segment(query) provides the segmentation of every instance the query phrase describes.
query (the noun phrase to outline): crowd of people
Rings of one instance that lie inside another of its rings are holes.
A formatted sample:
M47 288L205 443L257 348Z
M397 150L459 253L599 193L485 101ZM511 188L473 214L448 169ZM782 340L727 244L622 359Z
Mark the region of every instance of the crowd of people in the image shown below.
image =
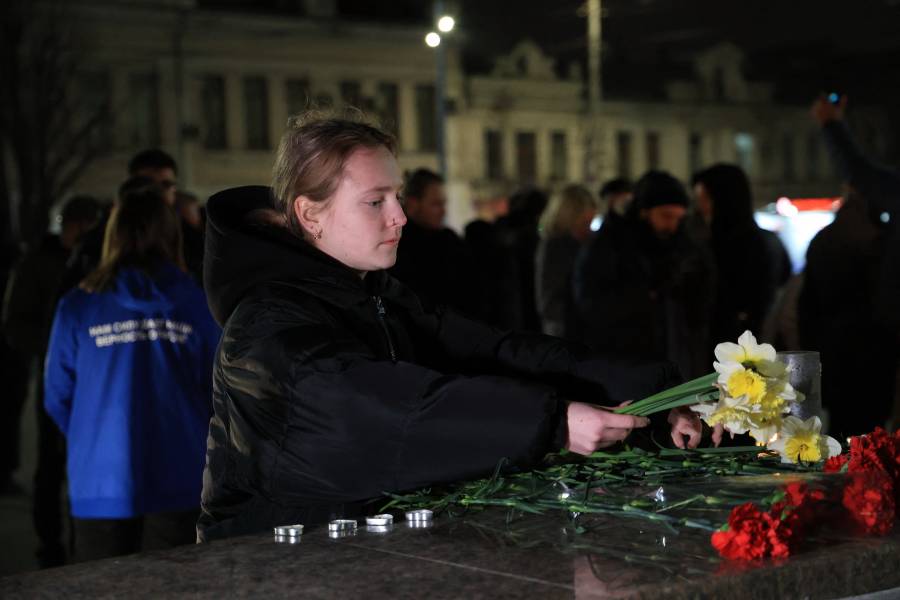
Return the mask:
M271 184L220 191L202 208L196 196L178 189L176 161L158 149L136 154L110 208L85 195L69 198L60 211L61 230L17 258L5 252L2 361L7 388L0 437L0 485L11 494L19 458L18 422L32 377L37 401L38 463L34 476L33 517L42 567L260 531L278 524L360 516L384 493L483 475L505 458L508 468L525 468L561 447L583 454L619 443L635 430L680 447L696 447L703 433L697 416L683 408L654 420L615 413L608 409L709 371L713 346L749 330L780 348L818 350L823 361L823 398L835 434L859 434L886 423L892 415L897 377L900 292L900 173L871 162L856 146L843 118L845 106L818 99L812 110L845 183L844 201L835 218L810 244L804 273L795 275L779 237L757 226L748 175L733 164L716 164L694 174L689 187L668 172L653 170L633 182L615 178L597 191L573 183L550 194L528 187L492 204L459 235L444 224L447 199L442 176L426 169L400 173L393 136L359 121L308 115L291 123L278 151ZM599 231L591 230L601 206L604 210Z

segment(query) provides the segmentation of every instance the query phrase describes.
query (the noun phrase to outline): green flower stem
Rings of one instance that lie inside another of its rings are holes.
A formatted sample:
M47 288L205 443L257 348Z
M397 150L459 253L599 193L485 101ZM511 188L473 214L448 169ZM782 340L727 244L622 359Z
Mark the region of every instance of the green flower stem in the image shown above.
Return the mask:
M693 405L705 402L716 400L719 393L717 388L704 388L697 392L692 392L675 396L665 399L647 403L638 403L620 408L614 411L620 414L627 414L641 416L648 416L656 413L670 410L677 407Z

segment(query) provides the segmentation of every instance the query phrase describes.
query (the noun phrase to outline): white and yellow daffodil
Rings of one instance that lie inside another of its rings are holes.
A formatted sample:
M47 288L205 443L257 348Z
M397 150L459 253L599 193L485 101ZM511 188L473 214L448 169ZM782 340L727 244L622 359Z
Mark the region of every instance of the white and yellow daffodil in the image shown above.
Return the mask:
M730 342L724 342L717 345L714 351L715 357L714 368L720 375L718 382L721 385L727 385L726 380L733 375L738 367L756 372L764 377L782 379L787 371L785 365L777 360L775 348L770 344L758 344L754 335L748 330L739 337L737 344Z
M747 396L751 403L759 403L769 391L769 383L766 378L751 368L747 368L736 362L717 363L715 365L719 375L716 382L722 387L728 395L734 397Z
M753 420L754 426L749 429L749 433L758 443L767 444L775 435L779 433L783 425L783 420L781 414L773 415L761 415L755 415Z
M734 434L742 434L757 426L754 418L759 412L759 406L754 404L745 394L736 398L723 394L717 403L703 403L691 406L691 409L699 415L710 426L721 424L730 432Z
M840 443L832 437L821 434L821 420L815 416L804 421L794 416L789 416L784 418L778 437L775 441L768 444L768 448L778 452L781 456L782 462L791 463L805 462L810 463L819 462L840 454L842 450Z

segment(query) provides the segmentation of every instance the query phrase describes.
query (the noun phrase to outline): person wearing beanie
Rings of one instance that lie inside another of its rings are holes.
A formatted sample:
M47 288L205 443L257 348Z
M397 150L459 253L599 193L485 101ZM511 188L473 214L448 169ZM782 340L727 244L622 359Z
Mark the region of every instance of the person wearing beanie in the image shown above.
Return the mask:
M623 219L607 220L579 256L574 275L575 302L587 341L598 352L639 360L669 360L677 364L684 378L693 378L708 371L707 316L712 300L713 267L710 255L691 240L683 228L690 200L683 185L671 174L661 171L649 171L634 185L634 198Z

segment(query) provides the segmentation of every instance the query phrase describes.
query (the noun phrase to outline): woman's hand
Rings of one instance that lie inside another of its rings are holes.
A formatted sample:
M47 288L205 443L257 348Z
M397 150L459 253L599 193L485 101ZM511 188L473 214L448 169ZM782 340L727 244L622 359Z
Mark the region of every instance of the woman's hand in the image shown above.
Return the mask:
M720 424L715 424L712 435L712 440L715 447L718 447L722 441L725 430L724 425ZM734 434L731 434L732 439Z
M650 421L645 417L619 414L584 403L573 402L568 405L567 412L568 436L565 448L575 453L587 455L600 448L605 448L625 439L633 428L646 427Z
M672 409L669 413L667 420L671 425L671 437L676 447L683 449L688 448L696 448L700 443L702 431L702 424L699 416L686 406ZM685 436L687 439L687 444L685 444Z

